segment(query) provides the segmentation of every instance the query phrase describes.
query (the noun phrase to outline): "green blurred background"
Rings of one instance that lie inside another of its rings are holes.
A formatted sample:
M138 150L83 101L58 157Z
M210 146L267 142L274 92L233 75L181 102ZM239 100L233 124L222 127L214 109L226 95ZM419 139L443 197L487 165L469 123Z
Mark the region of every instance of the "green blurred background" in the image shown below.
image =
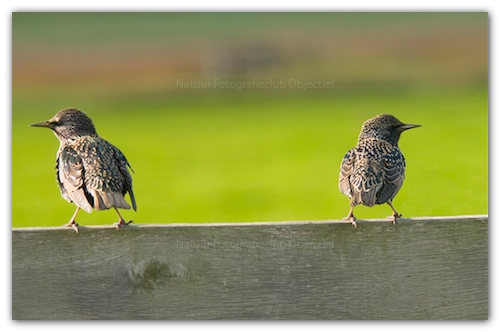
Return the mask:
M28 127L30 123L46 120L65 107L78 107L92 118L99 134L120 148L132 164L138 212L124 211L124 217L139 223L154 223L339 219L348 213L348 199L339 193L337 187L339 165L345 152L355 145L363 121L380 113L391 113L404 122L423 124L421 128L404 133L399 144L407 160L407 180L393 203L404 216L482 214L488 212L488 13L38 13L16 12L12 18L12 222L14 227L61 225L71 217L75 207L61 198L55 180L55 157L59 142L48 130ZM78 220L82 225L109 224L117 220L114 210L88 214L81 211ZM355 211L358 218L380 218L391 214L390 208L385 205L372 208L358 207ZM298 81L316 84L307 90L294 86ZM249 82L255 86L238 89L238 85ZM268 86L272 82L284 82L279 86ZM254 84L268 84L267 89Z

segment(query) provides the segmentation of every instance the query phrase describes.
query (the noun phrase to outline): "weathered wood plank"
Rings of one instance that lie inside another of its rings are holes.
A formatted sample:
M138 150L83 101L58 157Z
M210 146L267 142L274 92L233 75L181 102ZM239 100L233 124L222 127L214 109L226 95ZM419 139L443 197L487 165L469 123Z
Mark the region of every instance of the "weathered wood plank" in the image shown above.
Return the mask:
M12 315L15 320L26 319L488 319L488 216L463 217L421 218L402 221L396 231L387 221L359 222L358 228L336 221L315 221L131 226L119 231L105 227L83 227L78 235L70 230L61 228L19 228L12 231Z

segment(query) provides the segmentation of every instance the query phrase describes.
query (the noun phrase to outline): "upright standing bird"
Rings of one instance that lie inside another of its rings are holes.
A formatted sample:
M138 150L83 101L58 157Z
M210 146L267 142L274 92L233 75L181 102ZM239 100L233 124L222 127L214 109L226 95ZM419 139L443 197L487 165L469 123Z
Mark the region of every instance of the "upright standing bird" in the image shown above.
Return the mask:
M78 233L78 224L75 219L81 208L90 214L93 209L102 210L114 208L118 214L120 220L114 224L117 229L133 221L125 222L117 208L130 209L130 205L124 200L124 196L128 191L133 208L136 212L136 204L132 188L132 178L127 168L131 166L122 152L116 147L98 135L91 120L86 114L75 108L69 108L59 112L52 118L44 122L32 124L29 126L51 128L61 143L57 153L57 180L62 197L69 202L74 202L77 207L75 212L66 226L71 227Z
M398 146L399 137L403 131L421 126L416 124L404 124L392 115L382 114L364 122L358 141L357 146L349 150L345 155L340 166L339 185L339 191L350 198L350 210L345 220L350 220L356 228L356 219L353 213L354 207L360 204L370 207L376 204L387 203L393 211L393 215L389 217L395 226L402 215L397 212L392 204L393 199L401 188L405 177L405 159Z

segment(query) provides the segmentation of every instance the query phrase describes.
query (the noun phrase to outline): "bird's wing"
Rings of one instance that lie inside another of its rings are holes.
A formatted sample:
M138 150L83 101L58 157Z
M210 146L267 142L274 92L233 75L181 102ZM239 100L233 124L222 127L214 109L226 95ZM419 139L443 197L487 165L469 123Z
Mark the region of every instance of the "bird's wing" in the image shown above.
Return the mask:
M356 160L350 180L352 191L351 205L354 206L360 204L372 207L374 205L376 200L377 194L382 186L383 173L382 168L379 162L371 158L367 158L365 154L361 153L356 156Z
M125 181L123 185L122 194L124 195L128 192L131 200L133 209L137 212L137 207L134 195L132 188L132 178L130 173L128 169L129 167L133 171L124 154L115 146L111 145L113 147L114 153L115 158L118 163L118 168L121 174Z
M105 140L99 137L87 137L84 143L79 145L81 150L83 166L85 171L84 183L87 190L93 198L93 209L100 210L108 209L113 207L117 208L130 209L129 205L124 199L123 192L127 182L120 169L121 165L117 161L115 147Z
M339 176L338 187L341 193L351 198L352 194L352 190L350 182L350 178L353 173L354 166L355 160L355 150L351 148L345 155L341 163L340 168L340 172Z
M72 202L89 213L92 211L92 202L88 200L91 198L84 186L84 181L85 173L81 159L76 151L70 147L64 147L58 151L57 164L56 168L57 170L57 179L61 194L67 201Z
M350 150L345 156L341 166L341 175L339 181L339 187L342 192L349 196L351 206L355 206L361 204L368 206L372 206L377 203L377 199L384 184L384 175L385 171L384 167L383 158L385 154L391 147L389 143L376 139L367 139L358 143L356 147Z
M400 151L398 147L393 147L390 152L385 154L383 166L384 170L384 178L383 185L378 194L377 201L378 205L392 200L401 188L405 177L405 166L406 166L404 157Z

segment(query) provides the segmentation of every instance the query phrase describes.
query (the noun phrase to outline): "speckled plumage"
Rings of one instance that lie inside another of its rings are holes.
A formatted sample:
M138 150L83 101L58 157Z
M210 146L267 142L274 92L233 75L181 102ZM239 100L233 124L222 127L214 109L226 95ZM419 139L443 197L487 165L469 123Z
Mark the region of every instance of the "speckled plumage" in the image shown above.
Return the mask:
M80 208L90 213L93 209L100 210L115 208L120 218L118 227L126 224L117 209L130 209L130 205L124 199L125 194L129 193L133 209L137 209L132 187L132 178L127 168L129 164L123 153L116 147L98 135L90 118L84 113L76 109L71 108L60 111L51 120L31 125L31 126L51 128L61 143L57 155L57 180L62 197L69 202L73 202L78 207L68 225L74 227L78 231L75 219Z
M398 142L401 134L405 130L421 126L420 125L404 124L392 115L382 114L364 122L357 145L346 153L340 166L339 187L340 192L349 197L351 208L346 218L356 225L353 213L354 207L360 204L371 207L376 204L388 203L394 211L391 219L395 225L400 215L392 205L392 201L402 186L405 176L406 161L398 146Z

